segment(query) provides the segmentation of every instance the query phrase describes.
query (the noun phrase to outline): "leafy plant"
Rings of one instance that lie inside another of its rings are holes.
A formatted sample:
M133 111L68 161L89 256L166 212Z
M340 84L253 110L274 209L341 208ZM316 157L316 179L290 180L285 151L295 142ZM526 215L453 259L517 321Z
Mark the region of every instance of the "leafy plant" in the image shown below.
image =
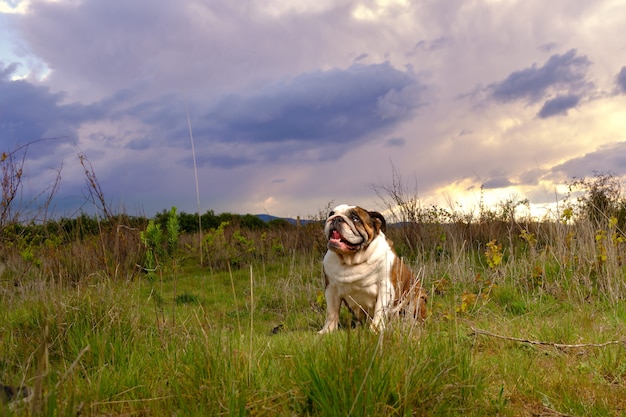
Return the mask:
M220 268L230 266L237 268L249 263L254 260L257 253L257 246L255 241L251 238L245 236L240 228L232 228L230 222L222 222L217 228L209 230L205 235L203 239L203 246L209 262L214 267ZM264 241L261 234L261 242Z
M179 241L179 227L176 206L170 210L165 232L161 229L161 225L153 220L150 220L145 230L140 233L141 240L145 247L145 259L144 268L148 273L150 277L154 277L154 272L166 262L169 261L175 262L175 254L178 249Z
M176 207L172 207L169 213L167 224L167 243L168 241L167 250L168 254L171 258L174 255L178 248L179 241L180 227Z
M493 269L497 268L501 264L503 259L502 244L500 244L494 239L487 243L487 248L485 252L485 256L489 267Z
M155 224L154 220L150 220L146 228L146 230L141 232L140 235L142 242L146 248L144 268L150 277L154 277L154 274L159 264L159 258L164 255L162 246L163 242L163 233L159 224Z

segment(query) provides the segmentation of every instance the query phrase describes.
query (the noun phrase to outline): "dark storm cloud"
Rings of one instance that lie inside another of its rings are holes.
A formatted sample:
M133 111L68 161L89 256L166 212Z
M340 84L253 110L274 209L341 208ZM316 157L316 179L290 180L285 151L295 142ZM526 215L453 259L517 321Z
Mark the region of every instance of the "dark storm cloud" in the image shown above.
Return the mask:
M579 56L574 48L561 55L554 54L540 67L534 64L530 67L512 73L502 81L492 84L488 88L491 98L497 101L504 102L523 100L534 103L544 99L555 91L569 93L585 90L589 87L586 78L591 62L586 56ZM556 107L557 103L553 103L547 107Z
M134 117L146 126L147 132L129 141L126 146L132 149L143 149L153 146L189 147L189 133L185 108L189 108L193 135L197 145L197 163L201 166L211 166L221 168L234 168L261 162L293 161L310 162L339 159L348 149L380 136L399 123L414 115L416 109L425 103L424 95L425 89L410 70L400 71L386 63L368 65L355 64L348 68L311 72L258 89L224 96L212 102L190 102L187 107L182 97L167 95L144 101L135 102L132 91L124 90L94 105L114 118ZM192 165L192 159L185 158L184 165ZM402 146L401 142L393 141L389 145Z
M98 116L91 108L73 104L61 104L64 98L63 94L50 92L49 88L32 84L25 80L12 80L11 77L16 69L16 65L3 66L0 62L0 136L3 146L7 147L2 151L10 151L15 147L33 142L43 138L59 137L59 140L47 141L29 150L29 157L34 158L49 154L54 146L76 139L76 129L82 121Z
M200 146L198 163L222 168L246 165L256 162L298 158L304 162L338 158L350 147L375 138L413 115L416 108L423 104L423 88L410 70L399 71L387 63L367 65L355 64L348 68L312 72L253 91L225 96L214 101L189 103L193 117L193 133ZM74 139L78 128L86 122L106 120L110 122L129 120L141 123L141 127L128 134L122 130L114 137L106 135L108 143L120 142L129 149L138 150L154 147L189 147L189 136L185 100L177 95L169 94L141 100L143 89L141 85L123 89L91 105L62 104L64 95L25 81L12 81L8 78L15 67L1 67L0 94L4 109L0 116L0 132L6 137L13 137L16 143L37 139L51 133Z
M327 150L326 158L333 159L339 158L346 149L371 139L413 115L416 108L423 104L423 89L411 71L399 71L387 63L368 65L354 65L346 69L337 69L307 73L286 82L273 85L245 95L231 95L220 100L213 110L207 112L195 135L203 136L208 140L230 145L264 146L266 159L277 159L290 155L295 151L308 149Z
M622 175L626 174L626 142L619 142L614 144L603 146L592 152L586 154L580 157L571 159L562 164L556 166L551 169L551 173L560 173L569 178L582 178L594 175L598 171L615 173L617 175Z
M496 176L498 177L491 178L484 182L482 185L484 189L490 189L505 188L514 184L511 180L504 176Z
M566 115L569 109L574 108L580 103L581 97L577 95L568 95L558 96L552 99L546 101L541 109L537 115L541 118L546 118L557 115Z
M622 93L626 93L626 66L623 66L618 74L616 78L616 82L619 90Z
M25 79L11 79L18 67L14 64L5 66L0 63L0 138L4 148L0 150L9 152L19 146L37 141L37 146L29 147L28 156L34 160L44 156L53 157L56 147L66 143L78 143L78 129L86 123L95 122L118 122L124 119L132 119L143 123L146 127L132 133L133 139L126 145L132 149L146 149L153 145L162 144L174 131L184 138L186 116L183 101L169 95L146 101L139 101L140 88L123 89L100 101L86 105L78 103L65 103L66 94L59 92L52 93L49 88ZM123 129L117 131L115 135L93 132L87 136L99 143L114 145L118 142L124 142L128 133ZM54 137L53 141L38 141Z

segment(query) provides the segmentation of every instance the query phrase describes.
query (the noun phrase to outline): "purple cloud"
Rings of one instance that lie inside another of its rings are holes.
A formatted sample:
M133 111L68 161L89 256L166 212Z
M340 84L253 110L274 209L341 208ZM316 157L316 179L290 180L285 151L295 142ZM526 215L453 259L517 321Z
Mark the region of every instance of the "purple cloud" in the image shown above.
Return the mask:
M490 85L488 89L492 98L497 101L504 102L519 100L526 100L532 103L542 100L553 90L576 91L585 85L586 73L592 62L585 56L577 56L577 50L573 49L561 55L556 54L551 56L543 66L539 67L535 64L528 68L513 72L504 80Z
M626 66L623 66L620 71L616 77L616 81L618 88L619 89L621 93L626 93Z
M552 99L546 101L541 109L537 115L541 118L546 118L557 115L566 115L569 109L574 108L580 103L581 97L576 95L568 95L558 96Z

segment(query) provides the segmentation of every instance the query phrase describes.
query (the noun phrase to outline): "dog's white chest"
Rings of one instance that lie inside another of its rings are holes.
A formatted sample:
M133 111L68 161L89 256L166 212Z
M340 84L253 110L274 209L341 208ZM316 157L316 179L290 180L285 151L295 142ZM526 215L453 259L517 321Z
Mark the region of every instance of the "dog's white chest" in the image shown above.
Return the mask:
M374 283L363 286L356 283L350 284L336 284L336 286L339 297L345 301L350 309L359 319L363 317L373 317L375 309L380 286L378 283Z
M386 252L385 256L376 256L363 263L352 265L346 265L341 262L341 258L334 253L329 251L324 258L324 268L328 281L327 290L336 297L345 301L357 318L374 316L377 304L381 302L381 294L383 299L393 299L393 294L388 293L394 289L390 286L389 272L395 256L392 252Z

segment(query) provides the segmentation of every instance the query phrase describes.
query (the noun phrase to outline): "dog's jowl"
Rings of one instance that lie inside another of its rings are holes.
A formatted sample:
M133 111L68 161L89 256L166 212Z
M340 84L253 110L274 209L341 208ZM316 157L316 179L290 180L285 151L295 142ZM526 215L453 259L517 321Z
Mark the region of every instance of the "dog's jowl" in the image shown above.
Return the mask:
M338 329L340 307L344 302L358 320L369 320L373 330L382 330L389 316L401 312L409 314L416 319L423 320L426 316L427 294L410 270L395 253L392 242L385 236L386 222L382 214L374 211L369 211L357 206L341 205L334 208L326 221L324 229L328 250L324 258L323 265L326 286L325 293L327 308L326 322L320 333L327 333Z

